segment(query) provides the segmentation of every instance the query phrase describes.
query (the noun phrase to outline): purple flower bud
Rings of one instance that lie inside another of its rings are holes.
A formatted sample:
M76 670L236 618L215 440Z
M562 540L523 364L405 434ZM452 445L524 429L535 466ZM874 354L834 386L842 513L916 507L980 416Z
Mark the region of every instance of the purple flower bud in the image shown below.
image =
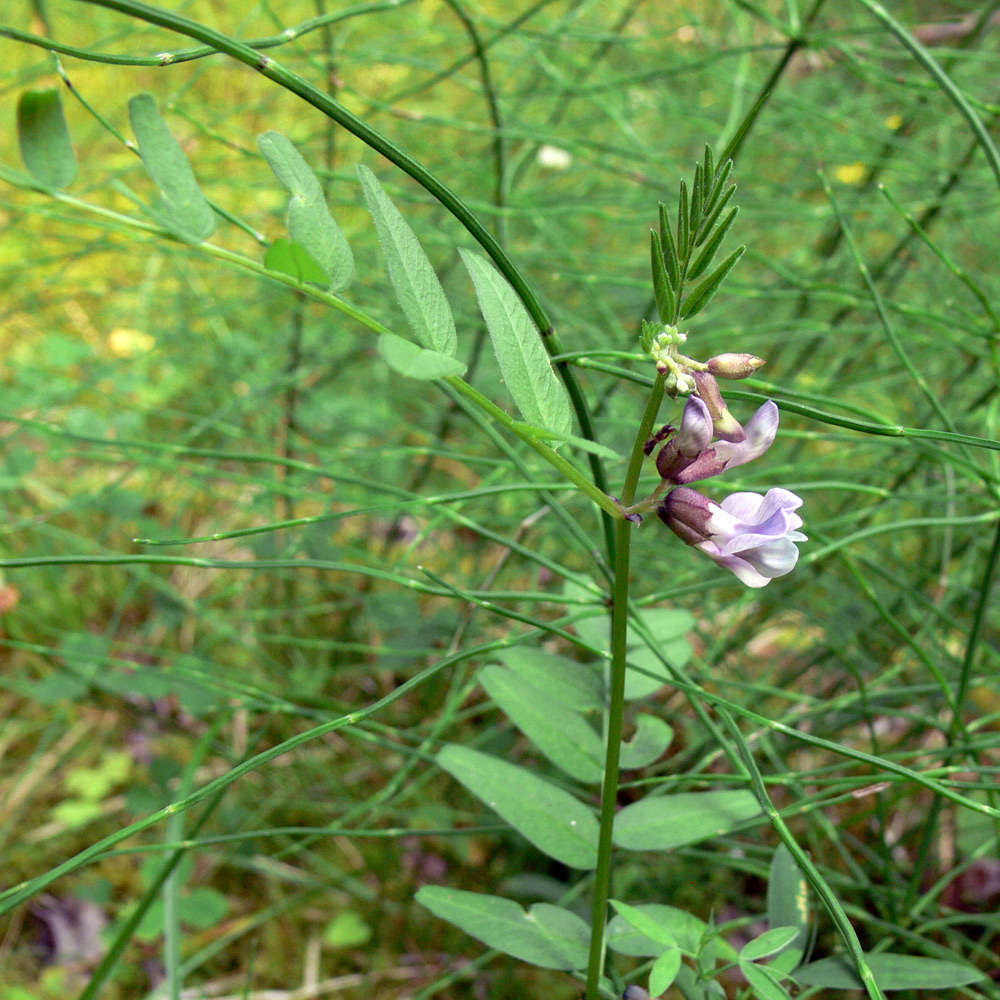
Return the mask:
M797 529L802 526L802 519L794 512L803 502L800 497L785 489L773 488L764 496L749 492L732 494L719 505L692 489L681 487L669 493L658 509L659 517L685 542L700 549L716 562L733 572L745 585L756 588L765 586L771 579L787 574L794 568L799 554L795 543L807 540Z
M728 409L722 396L717 381L713 375L706 371L692 373L697 389L698 396L704 400L712 417L716 436L725 441L739 442L744 439L744 431L742 427Z
M711 358L707 363L709 373L715 376L731 380L743 379L752 375L765 364L765 360L747 353L727 353Z
M697 457L710 444L713 434L713 420L708 408L702 399L696 396L690 396L685 405L680 428L674 440L677 450L686 457L691 458Z
M674 438L661 449L656 459L657 469L662 478L674 482L680 482L679 477L687 467L698 461L710 444L713 434L713 420L706 404L695 395L688 398L682 417L681 425ZM725 466L720 465L718 471Z

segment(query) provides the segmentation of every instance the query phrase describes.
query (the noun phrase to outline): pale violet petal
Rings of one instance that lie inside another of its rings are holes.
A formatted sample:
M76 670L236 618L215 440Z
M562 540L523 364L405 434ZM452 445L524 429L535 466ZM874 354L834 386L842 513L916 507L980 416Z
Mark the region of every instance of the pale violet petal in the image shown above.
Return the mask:
M738 492L730 495L723 500L719 506L727 515L746 524L757 524L757 515L765 498L759 494L751 492Z
M769 582L769 578L763 575L748 562L739 556L722 554L710 541L696 545L717 563L735 574L744 585L756 588L763 587Z
M707 406L699 397L692 395L688 399L684 409L680 428L674 440L677 450L687 458L693 458L701 454L710 444L713 433L713 421Z
M779 411L773 401L768 400L758 409L745 426L746 440L736 443L718 441L715 446L719 458L728 461L727 469L742 465L762 455L772 444L776 436L779 420Z
M782 538L771 541L766 545L749 550L740 553L740 557L750 563L762 575L772 578L784 575L790 572L796 564L799 556L798 549L792 541L786 538Z

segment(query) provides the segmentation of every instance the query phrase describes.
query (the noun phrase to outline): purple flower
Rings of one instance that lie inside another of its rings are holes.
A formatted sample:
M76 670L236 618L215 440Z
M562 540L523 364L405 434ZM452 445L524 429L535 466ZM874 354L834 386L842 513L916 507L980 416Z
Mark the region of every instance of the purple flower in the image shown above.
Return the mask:
M807 537L798 530L804 522L794 511L802 505L802 499L790 491L778 488L771 489L765 496L749 492L732 494L718 505L693 489L681 487L671 491L658 508L659 517L685 542L700 549L716 562L733 572L745 585L757 588L765 586L771 579L787 574L794 568L799 554L795 543L805 541Z
M661 478L674 482L683 481L679 478L685 470L699 459L709 446L713 435L713 421L707 405L699 397L692 395L688 399L683 412L680 428L672 439L660 450L655 461ZM667 427L660 433L669 432L672 428Z
M691 396L686 404L680 430L675 438L664 445L656 459L657 469L662 478L678 485L693 483L719 474L727 469L741 465L760 457L773 443L778 428L779 412L773 401L768 401L759 408L746 425L744 439L738 442L721 440L710 445L713 423L709 409L699 397ZM701 451L693 450L700 444Z

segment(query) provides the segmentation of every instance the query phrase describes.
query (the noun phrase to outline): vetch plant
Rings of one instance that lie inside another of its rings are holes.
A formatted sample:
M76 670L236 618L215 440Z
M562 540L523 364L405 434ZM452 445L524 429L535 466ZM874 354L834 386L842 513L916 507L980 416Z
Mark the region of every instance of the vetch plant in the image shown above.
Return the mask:
M692 488L764 457L779 433L779 407L768 399L741 425L717 381L751 378L764 360L735 348L700 362L687 354L686 324L708 307L746 250L742 246L718 260L735 220L733 158L761 105L756 104L718 159L708 147L689 184L682 181L675 214L661 204L651 239L652 297L660 319L642 323L638 347L626 360L653 366L653 373L627 371L649 389L617 494L609 487L606 464L619 456L596 438L592 406L540 299L507 250L448 186L339 101L253 46L175 13L132 0L93 0L98 5L180 33L245 64L318 109L401 168L461 223L472 242L456 250L490 339L505 388L476 384L475 365L461 350L467 331L419 237L371 168L359 165L355 192L367 207L405 328L395 329L347 296L359 276L351 242L329 206L319 174L286 136L271 128L257 139L261 156L288 197L285 232L255 257L212 242L220 217L150 94L128 102L135 149L158 195L149 203L118 185L137 213L131 215L67 194L78 168L58 95L52 91L26 93L19 108L19 139L27 174L3 167L2 178L77 213L114 222L290 290L300 300L324 305L378 340L368 362L386 366L395 387L423 382L526 476L525 493L535 494L592 558L600 583L582 573L566 577L561 597L583 613L549 629L580 654L576 658L533 643L535 631L464 650L460 627L454 644L382 697L332 718L242 761L193 792L186 783L174 801L0 897L3 913L136 834L170 819L172 849L143 902L125 922L83 997L95 997L158 892L190 846L176 820L196 803L208 802L201 823L227 787L242 776L323 736L362 725L429 678L476 659L475 682L552 767L543 773L430 730L413 756L455 780L533 848L571 873L564 896L525 908L512 898L429 884L416 893L422 907L499 952L538 967L565 971L584 983L586 1000L620 996L657 995L675 985L687 999L719 997L736 969L757 1000L775 1000L802 986L865 989L871 998L920 979L951 989L982 977L963 964L864 948L844 908L778 811L726 698L699 687L684 673L692 616L673 608L642 609L632 586L632 553L661 552L672 540L649 515L654 513L679 539L666 565L683 562L688 544L754 590L793 571L804 541L801 497L778 485L761 494L739 489L718 501ZM618 899L612 883L622 857L662 855L767 823L782 843L767 865L767 922L737 948L725 927L628 886ZM673 745L674 731L655 709L635 712L633 736L625 741L626 702L637 703L668 682L692 701L736 773L730 787L633 788L629 803L619 805L620 772L652 766ZM419 574L391 576L393 582L537 628L538 622L423 566ZM185 539L141 539L141 545L196 544L336 521L337 511ZM819 901L835 926L848 958L810 962L811 897ZM666 396L679 411L678 423L654 431ZM605 544L598 551L580 523L594 515ZM611 607L611 648L604 645L605 605ZM459 672L457 706L474 681ZM176 953L170 959L177 989L182 975ZM145 550L122 559L156 562ZM747 712L762 729L779 725ZM556 485L536 476L539 462ZM652 488L637 500L644 474ZM337 567L301 560L319 571ZM641 663L640 641L653 657ZM938 782L934 793L958 792Z

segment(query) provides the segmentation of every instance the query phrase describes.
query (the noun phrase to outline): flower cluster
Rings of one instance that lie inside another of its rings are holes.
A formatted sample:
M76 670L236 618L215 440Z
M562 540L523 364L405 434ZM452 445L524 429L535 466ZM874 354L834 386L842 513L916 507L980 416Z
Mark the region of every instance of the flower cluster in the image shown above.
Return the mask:
M718 504L688 486L760 457L774 442L779 421L778 408L771 400L762 405L743 428L726 408L712 370L713 364L722 377L745 377L735 371L748 374L763 362L748 355L724 355L709 362L702 370L689 373L698 391L687 399L679 429L667 426L646 444L647 455L662 443L655 460L662 481L660 489L673 487L656 509L660 519L683 540L735 574L748 587L763 587L772 579L790 573L799 557L796 543L807 540L799 530L803 523L796 511L802 504L801 498L787 490L774 488L764 496L749 492L735 493Z

